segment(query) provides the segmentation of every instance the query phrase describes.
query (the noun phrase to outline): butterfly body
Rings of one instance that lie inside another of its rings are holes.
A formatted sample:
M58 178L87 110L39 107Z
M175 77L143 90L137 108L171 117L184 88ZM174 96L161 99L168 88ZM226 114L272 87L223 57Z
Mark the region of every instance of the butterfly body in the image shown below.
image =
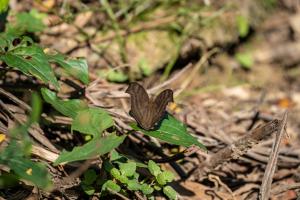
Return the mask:
M165 110L168 103L173 101L173 91L169 89L167 89L161 92L156 98L152 98L150 99L145 89L139 84L135 82L129 84L129 86L125 92L131 95L131 109L129 113L137 122L139 126L146 130L150 130L154 127L156 123L160 121L164 115L166 111Z

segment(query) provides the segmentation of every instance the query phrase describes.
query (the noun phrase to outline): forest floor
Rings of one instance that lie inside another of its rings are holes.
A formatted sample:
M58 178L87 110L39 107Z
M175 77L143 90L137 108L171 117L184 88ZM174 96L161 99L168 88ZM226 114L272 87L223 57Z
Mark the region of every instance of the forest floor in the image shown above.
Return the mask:
M197 149L189 148L193 153L186 155L181 159L162 162L161 167L176 173L176 178L172 185L178 193L181 199L257 199L260 191L268 187L262 184L265 172L270 172L272 157L277 154L273 143L280 143L278 157L275 161L275 175L270 174L272 183L271 192L272 199L295 199L300 197L300 78L300 32L300 1L280 0L263 4L258 1L173 1L135 1L128 1L126 5L113 0L111 6L115 16L107 15L107 8L103 9L98 1L27 1L20 3L12 0L11 11L16 13L35 9L40 13L46 13L43 19L47 27L42 31L34 34L36 39L43 47L56 50L69 56L86 58L88 63L90 83L86 88L78 82L68 79L62 80L67 84L59 93L60 98L70 98L78 96L81 90L85 91L81 98L85 100L92 106L103 107L113 115L119 130L129 130L129 122L133 120L128 114L130 107L128 96L125 91L130 81L137 81L147 88L150 94L156 94L163 89L169 88L174 91L174 104L169 105L168 111L187 126L190 133L197 137L207 148L208 152ZM70 137L70 130L58 128L59 125L71 125L68 118L57 116L50 128L44 131L48 141L59 149L71 149L75 144L79 144L80 137ZM130 136L120 147L120 152L126 152L134 156L146 156L154 160L164 158L152 151L144 142L152 140L147 137L143 140ZM35 86L25 80L6 77L7 81L0 87L13 94L28 104L29 98L25 91ZM76 184L63 185L64 198L68 199L81 198L82 192L77 190ZM171 156L185 149L161 142L160 146L164 155ZM52 167L56 182L66 174L72 174L72 168L63 170L56 167ZM257 141L252 141L245 144L235 143L256 133L255 131L261 131ZM270 130L268 123L279 123L275 132ZM285 125L284 118L287 110L288 116L285 131L280 132L280 127ZM58 194L43 194L43 198L52 197L63 198ZM232 152L220 154L226 148L231 148ZM7 199L14 191L6 191ZM264 127L268 133L263 133L259 127Z

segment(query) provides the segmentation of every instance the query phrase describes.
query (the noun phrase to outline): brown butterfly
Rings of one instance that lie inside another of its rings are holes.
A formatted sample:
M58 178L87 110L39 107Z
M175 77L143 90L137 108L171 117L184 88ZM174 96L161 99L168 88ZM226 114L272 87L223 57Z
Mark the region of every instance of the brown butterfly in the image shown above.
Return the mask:
M137 122L139 126L146 130L150 130L154 127L156 123L160 121L164 115L166 111L166 107L168 103L173 101L173 91L169 89L167 89L161 92L155 99L153 98L150 99L144 87L139 84L135 82L131 82L125 92L131 95L131 109L129 113Z

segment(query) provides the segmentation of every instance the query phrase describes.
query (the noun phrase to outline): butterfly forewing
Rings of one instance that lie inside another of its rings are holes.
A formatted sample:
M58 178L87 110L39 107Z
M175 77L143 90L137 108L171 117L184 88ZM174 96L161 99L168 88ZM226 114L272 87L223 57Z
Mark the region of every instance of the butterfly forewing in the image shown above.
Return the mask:
M136 82L132 82L134 83L131 83L125 92L131 95L131 107L130 114L138 123L138 124L144 128L144 127L141 125L145 123L144 120L145 122L144 116L148 109L149 101L149 97L147 93L143 87L137 83Z

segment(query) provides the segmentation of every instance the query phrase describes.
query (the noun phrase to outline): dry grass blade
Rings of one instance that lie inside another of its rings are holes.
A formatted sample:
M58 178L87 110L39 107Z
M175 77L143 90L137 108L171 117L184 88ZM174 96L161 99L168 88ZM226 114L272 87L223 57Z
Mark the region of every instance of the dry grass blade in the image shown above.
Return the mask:
M272 147L272 149L268 164L267 165L262 182L262 183L259 194L259 199L262 200L268 200L270 196L271 190L271 186L274 173L276 168L279 152L279 146L282 138L284 134L287 121L287 117L288 113L287 110L284 114L283 118L280 125L280 129L278 130L278 134L276 134L276 137Z

